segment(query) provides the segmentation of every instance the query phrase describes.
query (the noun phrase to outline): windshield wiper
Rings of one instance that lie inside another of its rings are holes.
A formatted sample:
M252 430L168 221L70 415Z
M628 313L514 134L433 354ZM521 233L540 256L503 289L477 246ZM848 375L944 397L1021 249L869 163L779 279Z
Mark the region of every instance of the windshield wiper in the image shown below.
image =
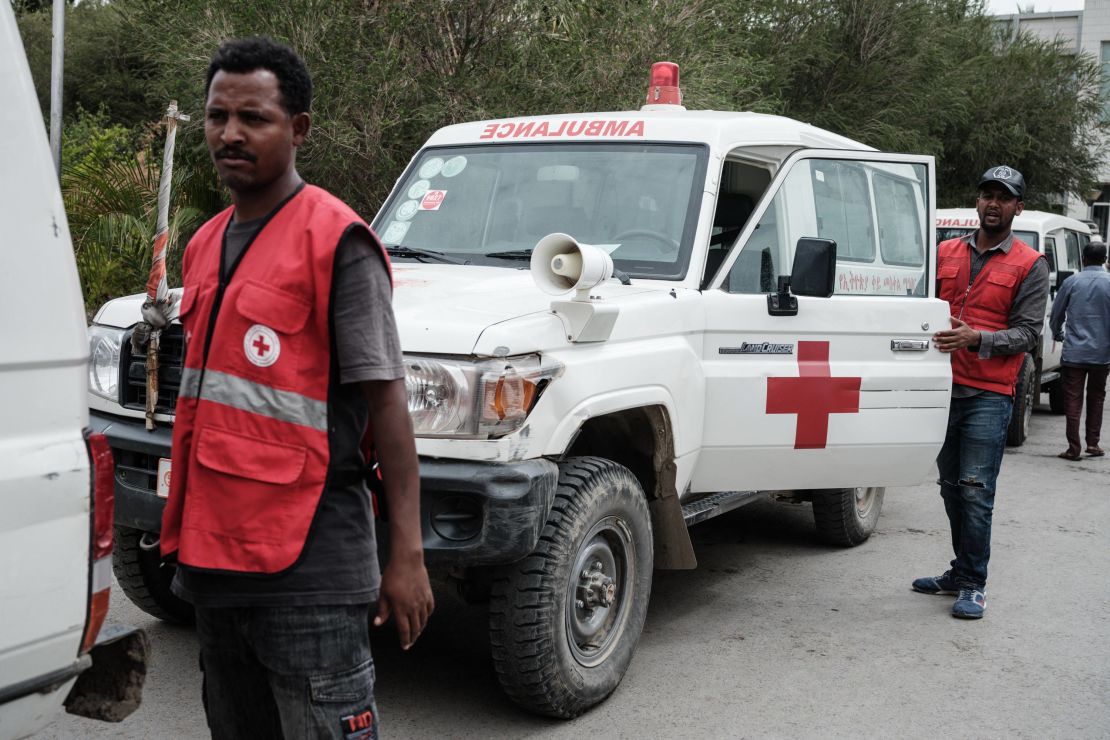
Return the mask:
M494 258L522 261L530 261L533 249L521 249L519 250L513 250L489 253L483 256Z
M412 258L424 261L430 259L452 264L463 264L463 263L438 251L415 248L399 245L387 245L386 249L389 255L393 257Z

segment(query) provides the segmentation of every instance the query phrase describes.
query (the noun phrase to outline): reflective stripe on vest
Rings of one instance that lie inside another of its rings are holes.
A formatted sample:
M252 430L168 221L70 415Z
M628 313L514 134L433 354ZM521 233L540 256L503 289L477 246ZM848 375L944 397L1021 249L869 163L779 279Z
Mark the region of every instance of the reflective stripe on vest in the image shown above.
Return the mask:
M327 403L291 391L281 390L218 371L183 368L179 396L219 403L243 411L307 427L317 431L327 432ZM200 387L202 375L204 380L203 393Z

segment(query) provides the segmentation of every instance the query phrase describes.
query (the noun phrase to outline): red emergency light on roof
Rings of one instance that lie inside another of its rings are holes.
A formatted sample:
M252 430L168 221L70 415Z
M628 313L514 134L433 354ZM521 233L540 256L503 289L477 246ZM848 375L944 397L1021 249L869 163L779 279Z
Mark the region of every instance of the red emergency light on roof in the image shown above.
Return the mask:
M679 66L671 62L657 62L652 65L651 80L645 104L652 105L681 105L681 91L679 85Z

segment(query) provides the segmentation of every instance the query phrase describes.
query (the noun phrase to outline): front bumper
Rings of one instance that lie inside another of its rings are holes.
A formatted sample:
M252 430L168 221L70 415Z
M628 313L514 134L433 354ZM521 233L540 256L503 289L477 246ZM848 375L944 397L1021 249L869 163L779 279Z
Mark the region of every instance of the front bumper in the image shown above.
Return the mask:
M109 416L90 411L90 427L93 433L101 433L106 436L115 458L115 521L117 525L152 532L160 532L162 512L166 500L157 495L157 473L159 458L170 458L172 442L172 428L163 424L158 425L154 430L148 431L143 420Z
M422 457L420 461L422 530L426 561L429 565L448 566L493 565L517 561L534 550L554 498L559 472L556 463L542 458L510 463L483 462ZM115 481L115 524L151 532L160 532L164 500L156 495L158 458L170 458L172 429L164 425L147 432L143 421L89 412L92 432L105 434L116 458ZM388 525L380 523L379 542L387 541Z

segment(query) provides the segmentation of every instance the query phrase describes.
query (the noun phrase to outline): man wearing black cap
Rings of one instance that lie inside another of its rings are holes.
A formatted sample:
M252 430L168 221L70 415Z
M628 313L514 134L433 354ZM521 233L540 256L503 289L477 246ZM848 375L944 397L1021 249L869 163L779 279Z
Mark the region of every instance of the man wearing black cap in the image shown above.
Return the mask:
M1004 450L1015 385L1026 353L1034 350L1039 340L1048 296L1049 269L1043 255L1013 236L1011 229L1013 218L1022 212L1025 183L1021 173L1005 165L990 168L980 179L977 205L980 227L971 234L938 245L937 295L950 303L951 328L933 334L936 349L952 355L953 389L946 438L937 460L940 489L950 523L954 558L943 575L914 579L912 588L921 593L958 595L951 612L956 618L977 619L983 617L995 486Z

